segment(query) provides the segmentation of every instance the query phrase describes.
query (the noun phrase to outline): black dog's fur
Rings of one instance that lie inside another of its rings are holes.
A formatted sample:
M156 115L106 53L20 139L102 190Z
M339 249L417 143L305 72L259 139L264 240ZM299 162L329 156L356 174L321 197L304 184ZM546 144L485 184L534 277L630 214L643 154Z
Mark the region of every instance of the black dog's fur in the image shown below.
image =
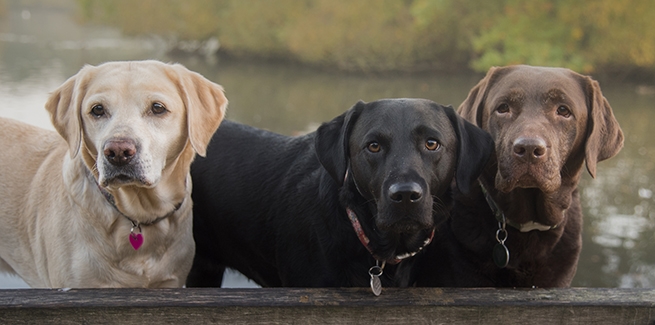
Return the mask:
M315 132L299 137L288 137L228 121L223 122L211 141L206 158L198 157L192 166L196 255L187 286L220 286L225 267L234 268L263 286L286 286L325 287L368 286L370 277L368 271L377 261L360 242L346 214L345 207L351 208L357 215L364 231L371 241L369 245L377 259L392 261L397 255L418 250L434 228L447 218L450 201L450 185L454 178L460 190L466 192L489 158L494 145L489 135L456 115L453 109L427 100L411 99L390 99L368 103L360 102L342 115L323 125ZM405 286L411 284L413 258L409 258L396 265L387 265L381 278L383 286ZM440 147L430 150L426 139L438 140ZM412 188L395 197L390 188ZM402 194L413 193L411 198Z

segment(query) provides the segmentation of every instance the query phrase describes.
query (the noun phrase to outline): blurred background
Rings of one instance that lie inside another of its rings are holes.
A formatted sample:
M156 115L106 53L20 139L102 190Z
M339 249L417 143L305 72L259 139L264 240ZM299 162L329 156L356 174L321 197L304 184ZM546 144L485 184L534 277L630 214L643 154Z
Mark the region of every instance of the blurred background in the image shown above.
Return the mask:
M367 101L392 97L421 97L457 107L491 65L525 64L566 67L598 79L626 135L625 147L618 156L599 164L596 180L585 174L581 186L585 220L583 251L573 286L596 287L655 287L655 145L649 135L655 119L655 4L650 0L531 0L431 0L272 0L0 0L0 116L13 118L53 130L43 104L51 92L86 64L96 65L106 61L153 59L180 63L225 87L230 104L227 118L288 135L306 133L343 112L360 99ZM0 275L0 288L27 287L18 277ZM254 285L232 271L224 284L235 287Z

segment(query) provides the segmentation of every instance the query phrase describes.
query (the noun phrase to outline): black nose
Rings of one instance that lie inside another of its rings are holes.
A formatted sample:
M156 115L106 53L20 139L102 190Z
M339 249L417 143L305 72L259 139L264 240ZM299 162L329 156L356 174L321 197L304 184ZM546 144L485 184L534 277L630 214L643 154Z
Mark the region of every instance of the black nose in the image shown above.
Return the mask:
M128 164L136 154L136 146L133 140L129 139L116 139L114 140L110 140L105 143L103 152L107 160L113 165L118 166L122 166Z
M422 198L423 194L423 190L421 186L417 183L413 182L405 182L403 183L395 183L390 186L389 191L389 197L393 202L400 203L413 203L418 201Z
M524 159L540 159L546 156L547 150L547 146L546 141L539 137L519 137L514 141L513 146L513 152L516 157Z

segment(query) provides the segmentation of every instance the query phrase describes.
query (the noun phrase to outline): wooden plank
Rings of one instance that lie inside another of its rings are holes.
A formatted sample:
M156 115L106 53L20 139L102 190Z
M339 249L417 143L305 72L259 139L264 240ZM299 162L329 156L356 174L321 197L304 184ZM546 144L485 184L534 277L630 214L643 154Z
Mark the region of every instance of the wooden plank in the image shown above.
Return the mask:
M367 288L313 289L295 288L237 289L195 288L191 289L75 289L71 290L41 289L0 290L0 324L78 324L82 323L105 324L167 324L184 322L194 324L239 323L257 324L262 323L362 324L369 323L422 324L549 324L655 324L655 289L605 289L601 288L543 289L505 289L483 288L466 289L446 288L385 288L381 296L375 298Z

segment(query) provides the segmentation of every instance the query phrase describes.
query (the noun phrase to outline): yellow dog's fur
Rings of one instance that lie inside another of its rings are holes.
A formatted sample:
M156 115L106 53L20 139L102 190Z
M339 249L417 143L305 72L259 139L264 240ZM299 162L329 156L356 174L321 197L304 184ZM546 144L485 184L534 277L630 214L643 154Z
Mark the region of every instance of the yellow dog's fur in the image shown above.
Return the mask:
M192 214L190 165L196 153L204 155L209 140L223 118L227 104L222 87L177 64L171 65L155 61L108 62L98 66L86 66L53 93L46 104L57 133L7 119L0 120L0 271L18 273L31 287L180 287L184 284L192 263L195 247L192 235ZM103 147L108 140L117 138L135 141L138 152L133 161L135 177L112 178L107 176L112 167L103 154ZM127 217L142 224L143 244L137 251L132 247L128 239L132 226ZM92 107L101 104L105 115L98 117L92 113ZM160 103L167 109L164 113L154 114L153 103ZM115 205L111 204L102 193L99 186L114 197ZM148 224L161 217L159 222Z

